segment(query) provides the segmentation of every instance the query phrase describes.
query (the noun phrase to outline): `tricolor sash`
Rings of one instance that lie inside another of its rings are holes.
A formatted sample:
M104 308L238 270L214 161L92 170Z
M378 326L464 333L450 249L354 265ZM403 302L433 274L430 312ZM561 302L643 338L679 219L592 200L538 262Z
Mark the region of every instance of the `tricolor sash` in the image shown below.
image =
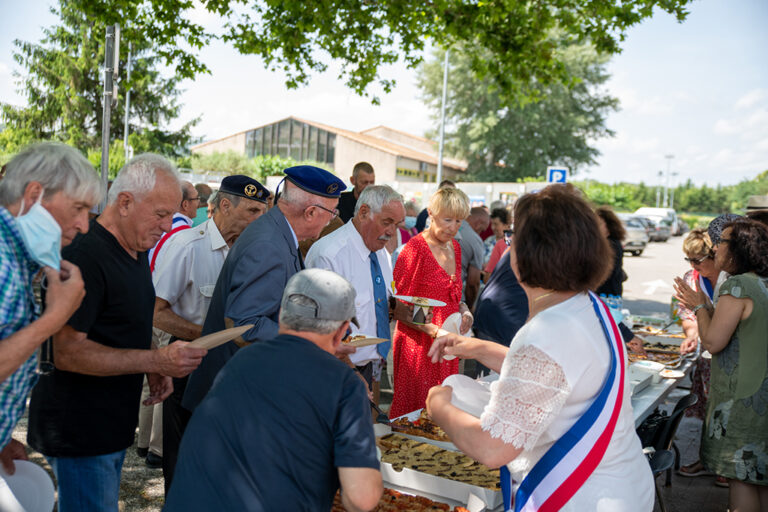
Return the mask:
M695 275L696 274L699 290L704 291L710 300L710 302L714 302L714 292L712 283L708 279L704 278L702 274L694 270Z
M601 461L612 437L623 402L625 373L623 340L607 306L591 291L589 295L609 345L611 357L609 372L601 390L587 410L576 422L542 457L523 480L512 501L512 481L510 473L506 466L501 466L501 484L505 512L555 512L564 506L586 481Z

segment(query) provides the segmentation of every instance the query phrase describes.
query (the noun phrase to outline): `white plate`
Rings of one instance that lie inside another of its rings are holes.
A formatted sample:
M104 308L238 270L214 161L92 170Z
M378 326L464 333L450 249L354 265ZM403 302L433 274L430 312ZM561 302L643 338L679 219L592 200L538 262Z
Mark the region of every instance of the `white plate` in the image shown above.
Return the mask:
M678 370L666 369L664 370L663 370L659 373L662 378L666 378L677 379L683 378L685 376L684 372Z
M461 334L460 332L461 320L462 316L459 312L449 315L443 323L442 327L438 331L438 336L443 336L449 333ZM452 360L457 357L454 355L444 355L443 358L445 360Z
M198 348L204 348L210 350L234 339L243 334L254 326L254 324L248 324L242 326L234 327L209 334L196 339L190 342L189 345Z
M351 346L359 348L382 343L389 341L388 339L377 338L373 337L366 337L347 342L343 342L344 345Z
M422 306L437 307L442 307L446 305L446 303L438 300L420 297L406 296L398 295L394 295L394 297L405 302Z
M479 381L462 374L456 374L448 377L441 383L445 386L450 386L452 390L451 403L458 408L476 417L480 417L485 407L490 402L490 384L485 382Z
M8 475L0 465L0 509L4 512L52 512L55 501L55 490L52 480L42 467L29 461L17 460L14 462L16 470L14 475Z
M642 360L631 363L631 365L639 369L650 372L659 372L665 368L665 365L661 363L653 361Z

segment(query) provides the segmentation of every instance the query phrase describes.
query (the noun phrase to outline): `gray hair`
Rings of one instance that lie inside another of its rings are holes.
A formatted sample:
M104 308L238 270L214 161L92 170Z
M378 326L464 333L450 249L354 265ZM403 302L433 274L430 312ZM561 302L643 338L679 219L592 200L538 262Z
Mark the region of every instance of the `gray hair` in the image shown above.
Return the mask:
M128 192L134 195L136 200L140 200L155 187L157 172L162 172L176 180L181 188L180 176L174 165L161 155L150 153L145 153L137 156L124 165L119 172L108 193L108 203L113 203L121 192Z
M237 207L242 197L240 196L219 190L213 192L209 199L210 203L214 205L214 212L219 210L222 199L226 199L230 201L230 202L233 207Z
M284 203L292 205L298 209L304 209L314 204L316 200L314 195L304 190L287 180L284 183L279 200L280 203Z
M343 325L344 321L320 319L312 317L303 316L288 312L285 308L281 308L279 315L279 322L280 326L296 331L313 333L325 335L333 333ZM300 306L304 306L316 309L318 305L316 301L303 295L296 294L288 296L287 301Z
M361 193L355 206L354 215L357 215L362 204L366 204L371 210L372 214L376 214L381 212L383 207L393 201L397 201L403 204L403 196L387 185L368 185Z
M80 152L69 146L54 142L45 142L28 146L12 159L6 166L5 176L0 182L0 204L8 206L21 199L28 184L33 181L39 182L44 187L44 197L48 198L60 191L70 198L95 204L100 201L103 195L102 184L92 165Z

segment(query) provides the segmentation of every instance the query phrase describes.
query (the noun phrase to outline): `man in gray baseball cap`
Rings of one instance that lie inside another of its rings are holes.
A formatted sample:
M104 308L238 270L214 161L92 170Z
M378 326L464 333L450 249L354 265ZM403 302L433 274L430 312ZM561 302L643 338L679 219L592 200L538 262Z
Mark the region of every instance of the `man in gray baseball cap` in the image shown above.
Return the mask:
M176 470L164 509L168 512L192 510L330 510L336 491L341 487L342 502L347 510L370 510L376 506L383 491L365 386L352 369L335 356L351 322L355 322L355 291L349 282L336 273L321 268L299 271L287 282L280 306L278 336L240 349L222 369L210 391L196 409L183 438ZM286 370L285 360L292 363Z

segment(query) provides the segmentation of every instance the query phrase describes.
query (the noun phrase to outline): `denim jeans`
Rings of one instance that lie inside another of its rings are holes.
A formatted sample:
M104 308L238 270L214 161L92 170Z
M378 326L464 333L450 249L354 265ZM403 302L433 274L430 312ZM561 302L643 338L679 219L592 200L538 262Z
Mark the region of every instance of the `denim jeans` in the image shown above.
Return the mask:
M78 457L51 457L47 458L52 467L57 480L58 488L58 512L118 512L118 503L121 472L126 450L100 456Z

